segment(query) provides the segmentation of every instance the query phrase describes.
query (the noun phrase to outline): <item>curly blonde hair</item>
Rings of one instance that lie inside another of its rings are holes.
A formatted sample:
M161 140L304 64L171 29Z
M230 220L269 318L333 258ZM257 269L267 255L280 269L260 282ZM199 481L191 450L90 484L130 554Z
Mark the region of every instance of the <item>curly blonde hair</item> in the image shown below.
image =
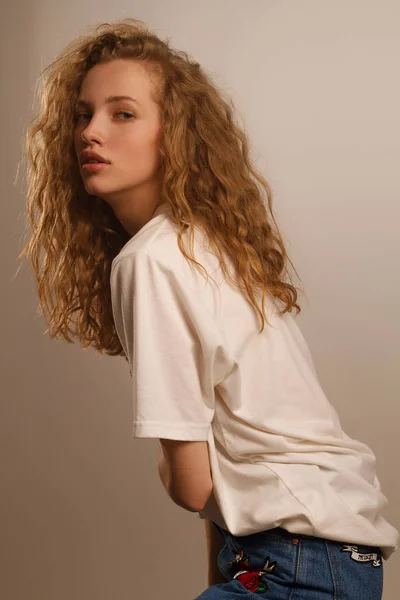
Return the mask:
M184 247L181 235L188 227L192 246L194 224L200 225L207 235L211 249L218 257L224 276L235 286L245 292L261 319L261 333L265 323L264 305L265 293L283 303L282 314L296 308L299 314L296 288L284 279L288 257L272 211L272 194L268 183L250 163L247 136L234 119L234 105L215 85L199 64L186 53L172 48L168 40L163 41L138 19L124 19L110 23L102 23L83 36L75 38L65 49L40 75L35 90L40 102L39 113L27 129L25 143L28 166L27 204L32 235L19 257L28 254L34 271L40 305L48 325L50 338L60 337L72 344L71 336L77 337L83 349L92 346L101 354L125 356L114 325L111 300L110 277L112 261L130 238L108 204L86 192L80 174L73 143L74 109L83 79L90 69L98 63L124 58L140 61L153 77L155 99L160 109L163 137L160 149L163 171L162 199L171 207L171 216L178 230L178 242L181 252L199 268L205 270ZM226 267L225 256L230 258L236 270L236 279L232 279ZM262 192L267 198L269 210L276 229L271 226ZM262 292L262 311L258 305L255 296ZM70 323L76 312L76 330L72 331Z

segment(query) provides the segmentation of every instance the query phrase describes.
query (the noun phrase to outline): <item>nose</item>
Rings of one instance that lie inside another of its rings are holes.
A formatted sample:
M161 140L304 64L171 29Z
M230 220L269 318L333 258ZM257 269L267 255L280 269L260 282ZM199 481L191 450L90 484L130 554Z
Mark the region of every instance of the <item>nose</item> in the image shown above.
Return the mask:
M99 123L94 121L93 116L86 125L81 133L81 138L84 142L89 143L95 141L101 144L103 137Z
M92 143L94 141L99 142L100 138L100 136L99 135L94 133L86 128L85 130L81 132L81 136L80 136L82 140L83 141L88 144Z

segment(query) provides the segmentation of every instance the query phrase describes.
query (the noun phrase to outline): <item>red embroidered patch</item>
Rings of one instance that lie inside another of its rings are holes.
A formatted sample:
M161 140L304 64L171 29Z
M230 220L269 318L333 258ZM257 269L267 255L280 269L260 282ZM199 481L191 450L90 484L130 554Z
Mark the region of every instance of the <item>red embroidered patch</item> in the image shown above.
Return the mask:
M232 544L236 552L235 559L228 562L228 566L238 566L239 570L235 573L234 578L241 582L250 592L257 593L257 592L261 593L268 590L268 585L263 578L266 573L272 573L276 567L276 562L270 563L270 557L268 556L265 564L262 570L252 569L250 563L250 559L245 554L243 550L237 547L232 540Z

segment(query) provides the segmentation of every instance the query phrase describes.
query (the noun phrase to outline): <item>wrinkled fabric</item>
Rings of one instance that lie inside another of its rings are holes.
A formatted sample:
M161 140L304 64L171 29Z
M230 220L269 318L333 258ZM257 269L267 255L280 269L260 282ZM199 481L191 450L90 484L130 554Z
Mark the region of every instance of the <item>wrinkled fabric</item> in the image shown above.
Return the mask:
M186 441L208 441L214 492L198 517L210 519L234 535L243 536L277 527L293 532L344 542L379 546L386 560L397 548L399 533L382 515L387 503L376 474L376 456L366 444L351 438L342 430L338 414L322 390L308 346L292 314L279 315L273 299L265 298L265 312L269 322L261 333L259 319L244 293L232 285L222 272L217 258L209 249L207 240L198 226L195 230L193 249L195 258L211 276L207 279L183 255L178 245L177 232L169 214L169 207L161 205L150 220L129 240L113 260L110 281L113 314L116 330L130 366L133 415L132 434L134 438L162 438ZM190 236L187 230L183 235L184 246L190 250ZM233 267L227 256L227 266L233 276Z

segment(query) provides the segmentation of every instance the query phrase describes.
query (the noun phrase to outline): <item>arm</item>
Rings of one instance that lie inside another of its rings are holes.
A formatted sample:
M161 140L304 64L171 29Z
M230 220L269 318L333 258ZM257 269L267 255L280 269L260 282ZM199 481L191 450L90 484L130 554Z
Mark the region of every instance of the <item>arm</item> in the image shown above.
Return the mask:
M175 503L189 511L197 512L203 509L212 492L213 485L211 473L208 445L207 441L185 441L165 439L160 439L161 450L158 465L160 478L170 497Z
M165 459L162 448L159 455L158 470L160 478L164 486L169 495L170 483L170 476L168 464Z
M214 585L227 582L220 571L217 562L218 556L224 545L224 539L212 524L210 520L204 519L206 535L208 560L207 564L208 572L208 586ZM165 459L162 448L159 458L158 467L160 478L169 495L170 495L170 472L168 463Z
M204 519L207 543L208 561L208 585L210 586L222 583L226 583L227 581L219 570L217 562L218 555L224 545L224 539L212 524L210 520Z

